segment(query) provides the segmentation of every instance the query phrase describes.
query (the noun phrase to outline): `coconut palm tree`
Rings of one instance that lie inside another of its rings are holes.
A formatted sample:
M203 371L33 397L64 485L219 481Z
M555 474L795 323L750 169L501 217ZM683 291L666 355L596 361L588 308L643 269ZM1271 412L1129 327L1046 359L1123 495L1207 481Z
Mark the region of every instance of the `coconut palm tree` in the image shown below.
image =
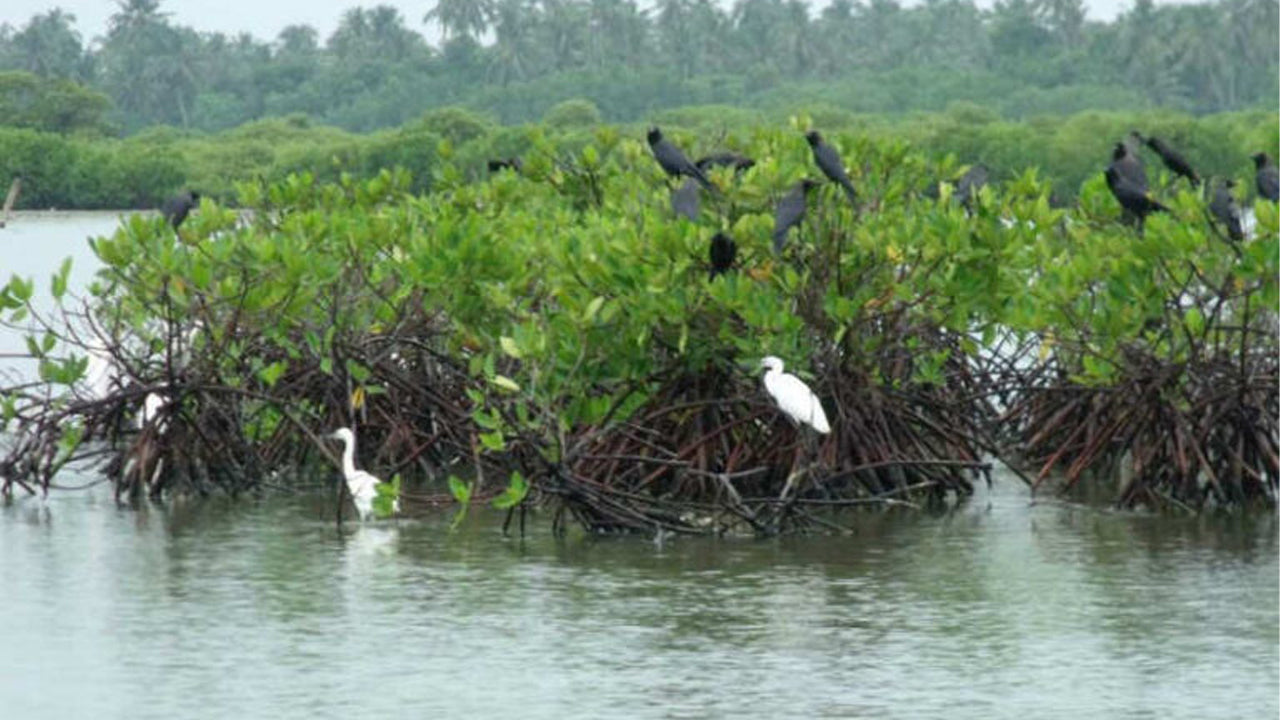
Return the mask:
M494 0L437 0L436 5L424 16L424 22L435 22L441 27L444 40L456 39L460 37L466 37L476 40L488 30L494 11Z
M15 33L10 41L15 52L19 68L43 77L50 77L83 79L82 74L84 67L84 52L80 36L74 29L75 16L56 8L46 13L34 15L23 29Z

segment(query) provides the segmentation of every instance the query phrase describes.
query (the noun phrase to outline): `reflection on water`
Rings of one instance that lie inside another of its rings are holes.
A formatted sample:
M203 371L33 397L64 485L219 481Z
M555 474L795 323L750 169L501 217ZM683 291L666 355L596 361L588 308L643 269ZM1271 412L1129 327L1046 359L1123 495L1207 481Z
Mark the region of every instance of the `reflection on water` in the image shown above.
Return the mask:
M908 512L861 516L856 538L670 539L660 546L642 538L549 538L544 518L525 541L500 536L500 517L476 516L451 536L447 516L334 530L325 497L232 502L223 500L130 510L118 508L103 490L15 502L0 509L0 576L5 578L4 642L0 644L0 704L8 717L175 717L390 716L489 717L516 712L521 717L1077 717L1226 718L1277 716L1278 530L1273 518L1160 518L1050 503L1030 506L1017 481L998 477L996 489L955 512L935 518Z

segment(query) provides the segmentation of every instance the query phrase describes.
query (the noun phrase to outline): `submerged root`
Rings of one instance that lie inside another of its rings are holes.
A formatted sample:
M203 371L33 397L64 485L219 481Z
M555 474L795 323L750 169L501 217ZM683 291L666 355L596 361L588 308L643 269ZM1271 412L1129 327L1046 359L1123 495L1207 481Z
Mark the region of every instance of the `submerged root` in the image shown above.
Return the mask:
M574 437L565 461L550 468L538 486L583 526L593 532L629 531L716 534L746 531L761 535L810 530L846 530L827 516L840 508L945 502L972 494L974 474L990 472L963 424L950 417L951 409L924 391L889 394L857 378L833 374L829 382L835 391L822 397L831 412L833 432L827 436L790 422L756 384L725 372L712 370L672 381L627 422L583 430Z
M1037 487L1059 472L1062 488L1069 490L1089 474L1102 477L1117 474L1127 477L1116 488L1116 502L1122 506L1177 507L1196 510L1209 506L1275 505L1280 484L1280 388L1277 359L1273 353L1253 353L1244 360L1224 355L1193 363L1176 364L1135 356L1122 373L1123 380L1109 387L1090 387L1069 383L1030 392L1008 415L1018 429L1024 461L1038 468Z

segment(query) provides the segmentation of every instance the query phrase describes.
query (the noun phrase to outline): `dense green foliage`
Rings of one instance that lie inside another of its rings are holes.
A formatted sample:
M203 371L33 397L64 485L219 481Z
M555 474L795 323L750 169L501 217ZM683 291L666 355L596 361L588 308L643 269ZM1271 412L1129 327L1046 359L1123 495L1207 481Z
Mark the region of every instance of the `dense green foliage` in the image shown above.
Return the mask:
M1139 359L1160 369L1160 389L1137 398L1178 416L1203 384L1198 362L1242 370L1241 404L1275 403L1274 372L1259 372L1253 362L1273 362L1280 262L1275 205L1257 203L1258 235L1237 248L1207 224L1201 199L1193 192L1165 193L1174 215L1150 218L1144 237L1118 222L1119 208L1098 177L1085 182L1078 210L1051 209L1048 186L1031 170L980 192L970 214L950 200L949 185L933 200L918 191L940 175L954 179L962 168L949 161L939 167L901 142L835 133L863 197L856 209L829 185L814 192L811 214L781 256L770 250L773 202L792 182L812 170L801 117L793 128L755 128L723 139L760 161L741 177L719 171L698 223L672 217L663 176L640 138L598 129L573 153L535 135L522 173L504 171L478 183L445 142L427 194L414 194L409 174L398 171L328 184L302 173L277 184L241 183L239 201L255 211L245 219L208 201L177 235L157 220L135 218L93 247L105 265L90 299L103 346L117 348L130 388L104 403L54 405L94 419L86 435L109 436L109 419L132 413L144 392L182 387L173 433L200 429L180 443L185 455L247 458L238 472L305 459L309 434L357 420L383 468L425 448L449 448L438 461L482 459L504 469L518 466L536 487L551 492L594 434L617 426L696 379L698 400L745 407L731 425L751 434L745 452L786 445L793 431L784 423L759 423L758 372L741 365L779 354L827 400L836 431L819 461L832 473L860 463L946 455L945 448L888 444L888 458L867 451L880 441L852 429L869 417L900 411L906 428L929 425L931 403L970 423L986 417L986 392L974 393L963 378L983 375L990 388L1037 390L1022 374L1028 367L1046 368L1051 386L1116 387ZM47 341L33 335L30 348L53 383L72 383L85 367L82 347L51 322ZM11 393L8 419L23 418L26 427L66 428L67 448L85 437L84 424L51 422L38 395ZM739 242L738 271L707 280L707 241L715 230L726 230ZM1237 499L1215 459L1222 484L1177 486L1167 492L1182 502ZM0 295L0 306L25 317L33 287L17 278ZM767 475L774 497L799 456L791 455ZM1258 460L1270 480L1249 492L1274 499L1277 469ZM461 137L474 129L460 116L434 132ZM193 361L176 362L188 332ZM1273 415L1240 411L1241 423ZM31 447L21 457L49 457ZM992 368L992 353L1010 361Z
M847 111L876 114L942 110L953 101L973 101L1008 117L1071 113L1096 108L1125 112L1158 107L1197 113L1275 107L1279 47L1277 0L1230 0L1188 5L1139 0L1112 23L1089 21L1080 0L1006 0L985 11L970 0L936 0L904 6L895 0L835 0L814 16L801 0L739 0L727 9L709 0L661 0L647 13L633 0L439 0L424 19L444 40L434 47L392 7L352 8L329 39L307 26L289 26L270 42L244 35L229 37L171 23L158 0L126 0L112 16L106 36L87 44L73 28L74 17L58 10L34 16L24 27L0 27L0 68L80 82L111 98L115 123L130 131L157 124L212 131L267 117L303 113L324 124L365 131L404 123L430 109L455 104L490 113L506 123L535 121L560 102L585 97L611 122L633 122L665 108L727 103L775 112L821 102Z
M313 124L302 116L259 121L214 134L156 128L122 139L0 128L0 179L20 174L26 178L19 208L149 208L180 188L191 187L228 205L238 202L233 185L238 181L278 182L293 172L307 172L320 181L336 180L345 174L357 179L375 177L382 169L398 167L411 171L414 191L426 191L440 169L439 156L444 141L453 163L466 178L483 179L487 159L536 153L537 138L546 138L552 151L573 151L590 142L597 116L589 101L565 101L548 113L545 123L504 127L485 117L459 108L437 109L397 128L361 135ZM1203 175L1236 177L1244 188L1253 188L1250 153L1280 146L1276 113L1259 111L1194 117L1161 111L1138 113L1090 113L1020 122L1005 122L971 104L957 103L943 113L894 118L855 114L820 105L810 113L816 125L829 132L846 132L873 140L907 142L937 166L949 156L962 163L986 163L996 179L1012 179L1035 167L1063 201L1074 198L1085 181L1100 174L1113 142L1133 129L1160 136L1179 148ZM664 128L687 130L701 139L687 145L695 155L731 147L725 138L743 135L762 123L784 124L789 117L712 105L668 110L653 116ZM615 131L639 138L642 126L623 126Z

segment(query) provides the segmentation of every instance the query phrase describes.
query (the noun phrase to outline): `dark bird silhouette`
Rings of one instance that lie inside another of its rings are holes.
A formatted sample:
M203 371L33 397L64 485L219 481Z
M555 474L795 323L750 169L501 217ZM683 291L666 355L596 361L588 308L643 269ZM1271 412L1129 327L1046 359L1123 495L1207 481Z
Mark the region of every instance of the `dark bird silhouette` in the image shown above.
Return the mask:
M648 131L647 138L653 154L656 160L667 174L673 177L678 177L682 175L693 178L709 189L714 189L714 185L710 182L702 170L692 163L688 159L682 151L664 138L659 128L653 127Z
M1140 189L1133 183L1121 175L1114 165L1106 169L1106 181L1112 193L1124 209L1138 217L1140 227L1146 216L1154 212L1161 211L1167 212L1168 208L1149 197L1144 189Z
M1213 215L1226 229L1231 240L1238 242L1244 240L1244 235L1240 208L1233 193L1236 182L1232 179L1226 179L1217 184L1209 207Z
M983 164L975 164L959 179L956 188L955 197L967 209L972 210L971 204L978 191L988 183L989 172Z
M700 187L694 179L686 179L679 187L671 191L670 200L673 212L678 216L682 216L691 221L697 221L700 209Z
M1259 195L1272 201L1280 201L1280 172L1267 153L1260 152L1252 156L1257 170L1256 177L1256 184Z
M1117 142L1114 147L1112 155L1112 162L1109 167L1116 169L1117 173L1131 185L1145 194L1149 187L1144 165L1136 153L1125 142Z
M735 152L721 152L705 156L695 161L695 165L705 173L713 167L733 167L736 173L744 172L755 165L755 160Z
M1184 177L1194 186L1199 186L1200 178L1183 156L1158 137L1152 136L1146 139L1146 144L1160 157L1167 168L1176 175Z
M723 232L717 232L711 239L709 252L711 267L709 279L713 279L718 275L727 272L732 266L736 258L737 250L736 243Z
M522 162L520 158L515 156L504 159L500 158L488 160L488 172L495 173L505 169L508 169L518 173L522 171Z
M807 194L812 188L817 186L817 182L808 178L804 178L795 184L791 190L778 203L775 210L775 226L772 238L775 253L780 253L785 246L788 232L802 221L807 209Z
M191 210L199 205L201 195L194 191L184 191L164 202L161 208L161 212L166 222L170 224L175 230L184 222Z
M832 147L825 143L820 133L814 129L804 134L812 150L815 162L825 176L842 187L851 202L856 202L856 191L848 175L845 167L837 151Z

